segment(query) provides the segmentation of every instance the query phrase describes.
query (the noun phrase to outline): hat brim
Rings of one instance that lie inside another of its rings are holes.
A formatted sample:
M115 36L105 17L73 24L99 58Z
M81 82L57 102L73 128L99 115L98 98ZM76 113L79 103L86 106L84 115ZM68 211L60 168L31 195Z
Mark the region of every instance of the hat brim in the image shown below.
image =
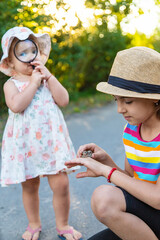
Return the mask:
M113 85L106 83L108 82L101 82L97 84L96 89L101 92L108 94L119 96L127 97L131 97L147 99L160 99L160 94L150 93L140 93L136 92L123 89L118 87L112 86Z
M42 62L44 64L47 62L51 48L51 43L50 36L46 33L41 33L43 34L38 33L34 33L30 30L27 30L29 31L23 33L23 36L20 32L20 34L17 34L16 31L14 35L13 33L11 37L8 37L8 46L6 47L7 49L3 55L0 62L0 71L4 73L4 74L9 76L13 76L13 74L14 70L8 65L7 59L9 54L9 50L11 45L14 38L16 38L19 40L24 40L30 37L30 36L34 36L37 40Z

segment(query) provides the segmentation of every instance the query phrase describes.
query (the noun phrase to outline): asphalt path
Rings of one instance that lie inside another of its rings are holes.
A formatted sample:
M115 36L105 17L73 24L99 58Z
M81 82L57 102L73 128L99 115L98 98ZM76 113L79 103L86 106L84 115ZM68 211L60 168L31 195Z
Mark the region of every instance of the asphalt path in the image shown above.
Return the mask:
M87 113L79 114L74 114L66 118L66 120L70 135L76 150L77 151L80 145L87 143L93 142L105 149L112 157L117 164L123 168L124 164L124 150L122 140L122 135L125 122L122 117L117 113L115 104L108 104L110 105L97 109L93 109ZM105 228L95 217L92 212L90 204L90 200L93 192L96 187L102 184L108 184L105 178L94 178L76 179L76 173L69 174L70 183L71 205L69 223L82 232L84 240L88 238L97 232ZM28 222L23 208L22 199L21 184L5 188L0 188L0 240L21 240L21 235L27 226ZM42 231L40 240L58 240L55 223L55 217L52 205L52 194L47 182L46 178L41 179L40 192L40 213L42 224ZM83 172L85 169L83 166L82 168Z

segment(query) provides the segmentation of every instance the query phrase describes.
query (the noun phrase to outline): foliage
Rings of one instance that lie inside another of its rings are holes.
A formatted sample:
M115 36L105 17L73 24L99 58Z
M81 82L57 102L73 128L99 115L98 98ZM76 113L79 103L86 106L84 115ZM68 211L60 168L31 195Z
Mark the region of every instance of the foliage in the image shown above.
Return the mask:
M28 5L23 4L23 1L19 0L1 0L0 3L1 14L0 15L0 38L2 38L3 34L9 29L16 26L24 26L28 27L34 31L38 33L39 29L51 19L50 17L46 17L46 15L42 14L42 10L45 4L44 3L42 4L36 3L36 1L31 0L33 1L28 2ZM4 96L3 91L3 85L7 78L4 74L0 73L0 107L1 111L5 111L6 109ZM2 56L2 53L0 48L0 56Z
M101 17L103 22L105 22L107 23L112 16L113 19L114 17L116 22L115 26L118 31L121 27L120 26L121 21L129 14L131 10L130 8L133 1L131 0L116 0L114 5L111 0L104 1L102 0L86 0L85 2L87 7L93 8L96 10L103 10L105 11L100 11L101 14L98 17L100 18Z
M0 7L1 11L0 18L0 38L2 38L2 36L6 31L12 27L17 24L15 18L16 13L17 15L17 10L20 6L21 1L19 0L16 1L12 0L6 0L4 1L0 1ZM7 78L1 72L0 75L0 109L4 109L5 108L5 104L3 92L3 85ZM2 56L2 53L0 49L0 56Z
M129 34L127 34L129 40L128 47L128 48L136 46L145 46L150 48L154 48L153 44L154 40L155 39L151 36L149 37L145 37L147 36L143 33L139 33L136 31L134 35L134 37L133 39L133 35Z
M126 45L125 41L126 37L122 36L121 31L113 32L106 31L102 34L98 30L96 34L89 33L91 34L84 33L79 39L80 42L83 47L81 56L78 61L77 64L75 74L77 81L76 86L78 91L83 91L87 89L96 89L96 86L99 81L105 81L108 77L112 63L116 54L119 50L125 49Z
M15 17L17 14L17 9L21 7L21 1L19 0L4 0L6 1L1 0L0 3L1 14L0 15L0 39L4 33L9 29L17 24Z
M10 28L16 26L24 26L28 27L35 32L48 32L51 37L52 48L47 65L49 69L67 89L69 92L71 100L76 100L84 94L92 94L96 92L96 84L101 81L106 81L114 58L118 51L133 46L142 45L150 47L160 49L159 39L152 37L148 38L143 34L137 32L133 35L130 34L124 35L121 28L121 23L131 11L133 4L133 0L116 0L114 5L111 0L85 0L86 7L94 10L94 15L89 27L85 28L81 21L77 15L77 23L72 26L67 26L65 14L62 17L63 23L60 28L55 28L60 21L57 17L56 10L49 13L45 11L47 5L52 3L56 4L57 11L62 9L64 13L70 10L69 5L63 0L12 0L0 0L0 6L1 11L0 20L0 37ZM4 109L5 107L3 91L3 85L7 78L7 77L0 73L0 108ZM140 9L138 14L144 14ZM160 0L155 0L158 5Z
M126 49L127 37L122 35L122 32L120 28L120 21L129 13L128 6L131 1L127 1L126 5L124 1L117 1L117 4L113 6L113 4L107 5L107 8L110 12L106 14L104 11L94 16L94 23L88 29L84 29L80 21L76 27L69 30L74 30L74 36L62 30L57 32L57 35L53 36L56 41L53 45L53 53L51 53L50 61L52 64L52 58L55 69L55 73L58 78L64 85L68 90L70 94L71 98L77 98L81 92L85 91L92 92L96 92L96 84L100 81L106 81L114 58L118 50ZM86 6L91 7L95 9L102 9L106 11L104 1L99 0L93 3L93 1L86 1ZM109 16L110 17L114 15L117 17L117 23L112 31L108 27ZM124 6L123 14L118 12L121 7Z

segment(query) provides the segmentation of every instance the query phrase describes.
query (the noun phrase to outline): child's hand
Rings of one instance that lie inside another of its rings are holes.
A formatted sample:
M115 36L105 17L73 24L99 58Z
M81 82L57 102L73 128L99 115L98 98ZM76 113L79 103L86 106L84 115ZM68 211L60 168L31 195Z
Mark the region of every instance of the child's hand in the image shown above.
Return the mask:
M50 72L44 65L41 61L37 60L33 62L30 63L35 66L35 70L39 71L43 76L43 79L48 80L52 74Z
M33 83L37 85L37 89L41 84L41 82L44 78L44 75L39 72L38 70L34 69L32 73L30 82Z
M79 165L81 166L85 166L87 168L86 172L81 172L76 175L77 178L90 177L94 177L105 176L107 172L109 173L111 169L111 167L104 165L101 163L91 158L77 158L66 162L65 165L69 168Z
M90 144L83 145L79 147L77 154L77 157L82 157L84 151L92 150L91 151L93 152L91 157L96 160L104 164L107 164L108 161L106 161L110 159L110 156L101 148L95 144L94 143L90 143Z

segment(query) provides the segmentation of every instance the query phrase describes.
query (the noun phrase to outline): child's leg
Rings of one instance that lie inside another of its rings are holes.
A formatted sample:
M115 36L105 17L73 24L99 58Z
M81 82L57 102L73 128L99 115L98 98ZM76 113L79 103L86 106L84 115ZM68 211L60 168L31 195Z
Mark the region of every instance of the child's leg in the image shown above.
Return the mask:
M36 178L28 180L27 181L22 183L23 202L24 208L26 212L30 228L35 229L37 229L41 225L39 213L39 186L40 182L39 177ZM26 230L24 234L22 236L23 239L27 240L31 240L31 233ZM32 239L35 240L37 240L39 236L39 232L37 233L35 233Z
M100 221L111 229L116 235L120 237L120 239L127 240L150 240L150 239L154 240L158 240L158 239L154 233L148 225L138 217L130 213L126 212L126 203L125 198L123 193L119 188L111 186L104 185L99 187L98 187L93 194L91 203L93 212L99 221Z
M59 173L61 174L53 175L49 175L48 177L48 181L51 188L54 194L53 195L53 205L55 213L56 221L56 227L60 230L67 230L71 227L68 224L69 213L70 205L70 200L69 185L69 181L68 177L66 173ZM73 236L70 234L64 234L65 238L70 240L75 239L80 239L82 235L77 231L73 229Z

